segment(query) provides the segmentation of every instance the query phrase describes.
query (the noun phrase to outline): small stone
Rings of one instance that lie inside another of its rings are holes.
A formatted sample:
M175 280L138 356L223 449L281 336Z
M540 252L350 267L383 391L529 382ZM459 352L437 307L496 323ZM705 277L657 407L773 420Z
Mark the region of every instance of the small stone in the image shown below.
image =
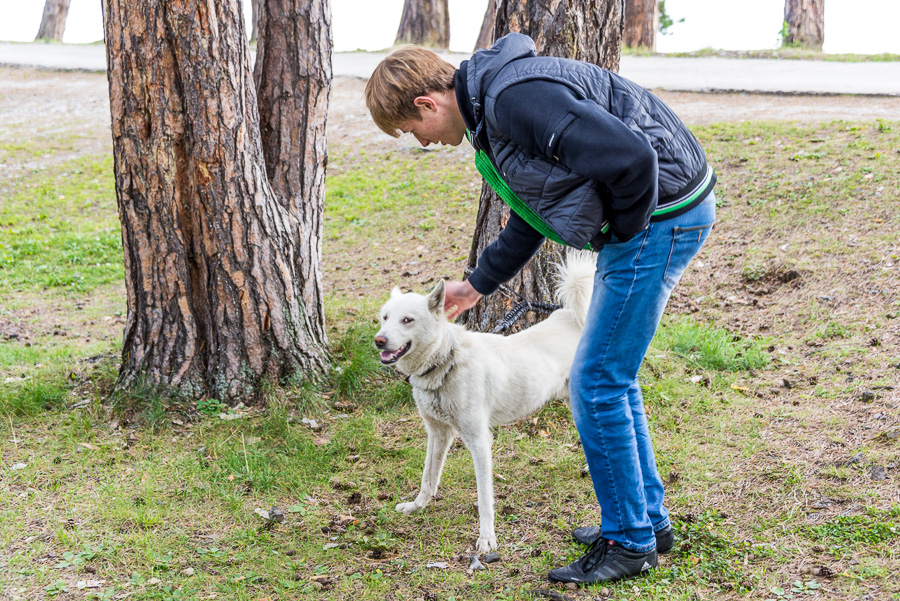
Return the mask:
M449 565L445 562L431 562L426 565L426 568L434 568L443 570L448 569Z
M500 561L501 558L498 552L491 552L481 557L481 561L486 564L494 563Z
M876 397L875 393L871 391L864 391L860 397L860 401L867 403L874 401Z
M24 463L17 463L11 466L12 471L13 470L22 470L26 468L28 464Z
M609 597L611 594L611 590L608 588L602 588L600 591L600 595L603 597Z
M151 586L156 585L161 583L160 579L154 577L147 581L147 584Z
M886 480L887 476L885 469L880 465L876 465L871 467L869 471L869 475L872 480L879 481Z
M484 570L487 568L480 562L478 554L472 554L470 560L470 564L469 562L468 570L472 571L477 570Z
M284 513L282 509L274 505L269 511L270 520L274 521L278 523L284 523L285 519Z
M193 576L194 574L194 569L190 567L184 569L181 573L186 576Z
M845 466L850 466L856 464L860 462L864 459L864 453L860 452L844 463Z

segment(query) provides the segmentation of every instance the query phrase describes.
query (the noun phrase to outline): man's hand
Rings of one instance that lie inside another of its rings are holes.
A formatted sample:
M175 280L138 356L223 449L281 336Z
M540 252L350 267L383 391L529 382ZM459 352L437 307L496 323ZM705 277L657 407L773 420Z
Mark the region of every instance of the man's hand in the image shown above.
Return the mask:
M463 281L459 282L445 282L445 297L444 310L450 320L455 319L459 314L475 305L482 295L475 290L468 281Z

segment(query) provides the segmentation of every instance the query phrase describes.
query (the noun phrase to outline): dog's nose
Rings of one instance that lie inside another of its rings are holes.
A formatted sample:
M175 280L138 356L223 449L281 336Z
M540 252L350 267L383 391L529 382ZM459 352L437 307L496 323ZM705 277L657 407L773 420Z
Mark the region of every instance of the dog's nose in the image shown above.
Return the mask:
M376 335L374 339L375 346L380 349L384 347L387 343L388 342L386 338L385 337L380 335Z

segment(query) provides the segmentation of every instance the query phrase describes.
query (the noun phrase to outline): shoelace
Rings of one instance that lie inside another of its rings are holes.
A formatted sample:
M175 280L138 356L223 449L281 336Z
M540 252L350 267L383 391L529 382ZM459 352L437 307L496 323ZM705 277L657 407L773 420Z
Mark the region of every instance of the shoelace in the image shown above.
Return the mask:
M602 537L598 537L591 545L583 557L582 562L582 568L584 572L590 572L601 562L614 543Z

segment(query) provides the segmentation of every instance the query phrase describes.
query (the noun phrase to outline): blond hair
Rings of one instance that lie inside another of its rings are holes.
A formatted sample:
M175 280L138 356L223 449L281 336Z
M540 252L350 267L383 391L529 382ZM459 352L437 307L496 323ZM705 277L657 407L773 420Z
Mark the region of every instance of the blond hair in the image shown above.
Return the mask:
M390 53L375 69L366 86L366 104L375 123L384 132L394 137L399 137L401 124L407 121L421 119L419 109L413 104L416 97L436 92L445 92L454 88L454 76L457 69L430 50L415 46L403 46Z

